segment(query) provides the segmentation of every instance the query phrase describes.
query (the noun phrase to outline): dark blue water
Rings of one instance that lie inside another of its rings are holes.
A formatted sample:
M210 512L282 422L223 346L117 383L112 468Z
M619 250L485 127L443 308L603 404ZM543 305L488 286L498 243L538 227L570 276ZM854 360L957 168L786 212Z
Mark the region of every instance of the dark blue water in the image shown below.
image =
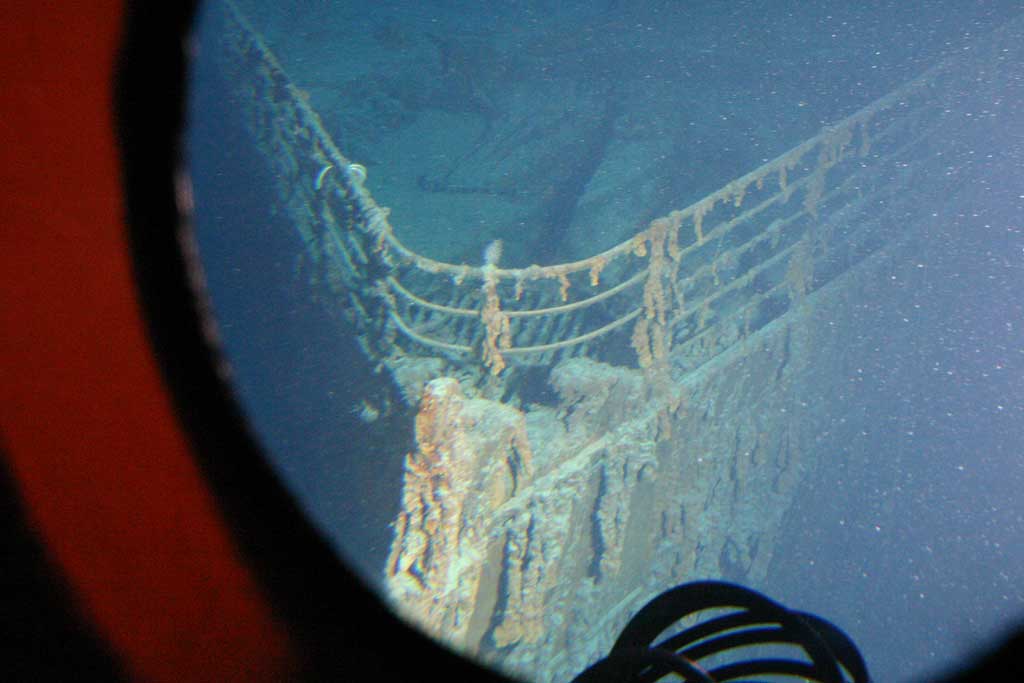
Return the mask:
M227 89L208 64L200 64L191 111L195 112L189 142L197 209L196 230L214 308L240 400L253 426L296 496L331 539L344 538L343 554L368 581L379 582L391 539L390 524L398 510L403 455L410 449L412 436L405 423L398 429L387 416L368 426L356 416L362 399L379 396L386 378L374 374L340 319L340 308L313 296L317 290L308 285L310 265L295 262L302 245L293 226L274 210L277 199L263 159L258 156L224 94Z
M863 325L856 361L849 366L848 390L829 406L833 424L820 443L822 465L803 488L778 549L765 589L788 605L818 612L851 632L879 681L914 680L949 664L1024 615L1024 309L1024 134L1024 112L1016 111L997 154L978 161L991 181L963 195L959 211L943 211L931 245L919 255L928 273L893 280L885 298L853 302ZM967 37L991 30L1019 9L1017 2L628 2L587 3L507 2L494 11L484 3L376 3L372 6L307 2L285 12L275 4L256 14L266 21L288 21L297 42L317 35L314 17L333 12L361 15L366 26L432 15L441 24L490 31L497 11L528 41L529 31L566 18L612 26L609 49L623 49L639 61L606 65L600 79L625 78L645 69L653 80L678 79L678 107L706 97L721 119L703 123L688 142L705 175L692 179L690 191L711 191L910 78ZM386 380L368 367L329 300L312 298L306 270L296 271L297 236L264 190L270 185L213 72L198 71L190 145L198 208L198 235L215 308L241 401L287 483L342 552L371 582L380 580L398 504L402 457L412 446L408 416L399 412L368 424L355 415L363 398L383 396ZM700 43L691 63L667 65L643 61L645 42L667 39Z

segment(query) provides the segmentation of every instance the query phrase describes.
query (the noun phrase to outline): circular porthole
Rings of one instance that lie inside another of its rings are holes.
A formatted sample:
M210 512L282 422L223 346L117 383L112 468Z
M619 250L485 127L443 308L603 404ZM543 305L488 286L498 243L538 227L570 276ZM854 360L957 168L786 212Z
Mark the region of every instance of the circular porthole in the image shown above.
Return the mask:
M1010 5L919 14L896 3L693 6L673 3L305 4L300 10L272 3L226 0L206 4L195 37L185 148L194 205L194 236L229 381L275 470L342 558L402 616L451 648L509 673L542 681L566 680L607 653L629 618L655 595L684 581L715 578L771 590L849 626L880 679L928 671L958 632L935 635L929 623L976 623L987 634L1021 612L1019 457L1021 330L1014 295L1020 283L1022 201L1017 187L1024 150L1007 123L1022 115L1022 20Z

